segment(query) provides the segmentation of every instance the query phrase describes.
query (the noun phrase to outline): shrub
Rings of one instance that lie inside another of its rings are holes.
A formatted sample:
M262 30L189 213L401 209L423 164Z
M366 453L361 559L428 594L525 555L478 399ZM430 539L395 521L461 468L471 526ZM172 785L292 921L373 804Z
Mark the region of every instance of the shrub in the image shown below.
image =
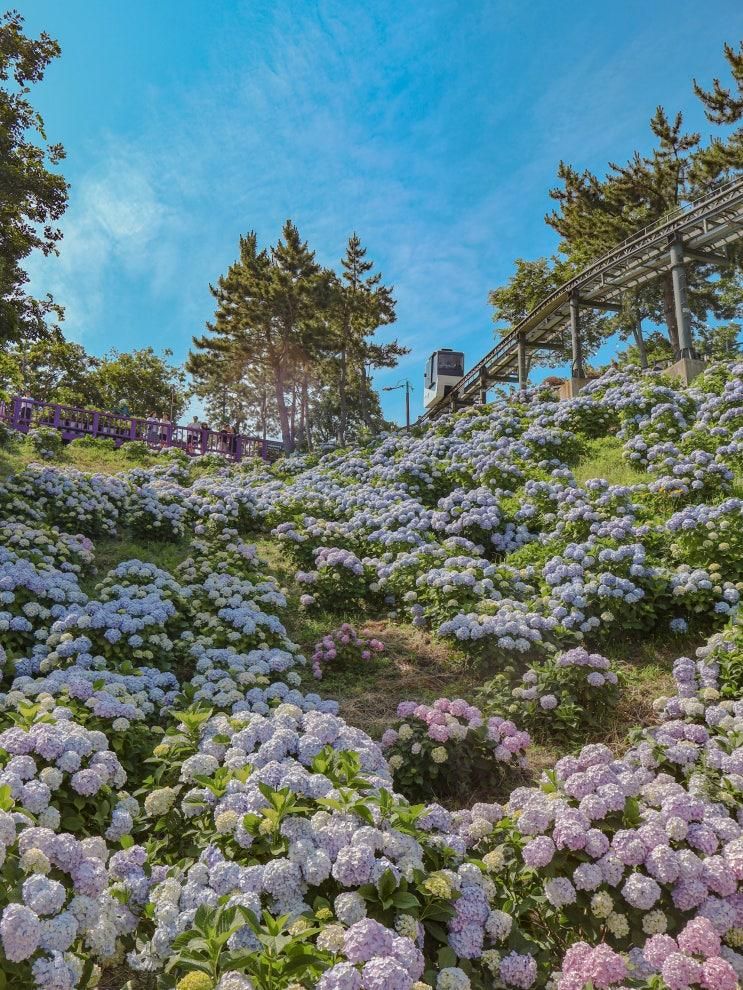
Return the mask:
M116 443L114 439L109 437L95 437L87 435L73 440L69 443L70 448L112 452L116 450Z
M410 701L401 702L397 709L398 721L382 736L382 744L397 787L411 800L435 796L439 798L461 796L486 778L492 786L492 777L504 779L506 769L524 766L526 749L531 744L528 733L518 729L514 723L497 716L486 719L478 708L461 699L440 698L430 706Z
M312 659L313 674L318 680L323 678L323 665L331 664L335 667L356 667L373 659L373 654L384 651L384 644L378 640L362 638L350 624L345 623L315 643Z
M176 463L184 466L190 464L190 457L185 451L177 447L162 447L158 453L158 457L164 460Z
M149 462L152 456L152 452L148 445L145 441L134 440L122 444L122 454L126 460L136 463L145 463Z
M350 551L342 549L321 547L314 552L315 568L309 572L298 571L295 579L309 590L300 599L302 606L320 605L329 609L342 610L361 603L366 595L369 582L369 575L363 561Z
M78 835L105 834L115 841L130 832L138 805L121 791L127 777L117 757L109 748L105 733L90 730L72 720L64 710L46 713L39 706L27 705L17 714L11 713L11 726L0 733L0 767L4 781L11 783L11 793L43 828L73 832Z
M20 436L18 432L10 428L7 424L0 420L0 449L6 449L12 446L16 442Z
M106 863L112 851L100 835L82 840L70 833L55 834L43 827L36 827L21 802L14 801L6 784L0 787L0 826L3 848L2 883L0 887L0 982L9 988L73 988L87 986L95 960L109 961L122 951L121 938L130 932L136 923L135 915L120 901L128 899L127 884L142 879L147 884L141 865L145 859L145 850L139 847L114 854L109 862L112 872L122 871L128 880L121 885L119 898L111 896Z
M619 679L607 658L579 647L530 665L519 685L514 685L512 675L503 672L484 684L477 696L485 711L508 716L540 738L550 737L575 741L586 735L600 734L606 727L606 720L620 697Z
M63 448L63 441L61 433L53 428L43 427L39 427L29 431L26 437L26 443L30 446L33 451L46 460L52 460L60 458Z

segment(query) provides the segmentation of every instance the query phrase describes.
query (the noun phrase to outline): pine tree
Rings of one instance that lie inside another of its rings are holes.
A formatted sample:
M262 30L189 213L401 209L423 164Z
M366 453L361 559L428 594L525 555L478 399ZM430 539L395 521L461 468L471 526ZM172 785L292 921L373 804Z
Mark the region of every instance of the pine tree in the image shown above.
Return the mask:
M725 87L718 78L713 79L713 89L707 92L694 80L694 90L704 106L706 117L711 123L723 127L736 124L743 120L743 41L736 52L728 43L724 47L724 55L730 69L734 87ZM694 166L697 181L709 183L726 180L731 174L743 169L743 127L738 127L723 139L717 138L697 155Z
M353 374L355 387L358 391L362 420L369 429L373 429L370 401L370 390L366 367L369 363L371 339L379 327L393 323L396 319L393 289L383 285L381 272L371 274L375 264L366 257L367 251L355 232L349 238L345 254L341 261L341 278L334 280L334 323L338 346L338 384L339 396L337 440L342 445L347 442L348 414L348 385L349 373ZM389 359L408 352L396 343L395 348L389 352Z
M724 87L718 78L713 78L713 87L711 91L706 91L694 80L693 84L695 92L705 106L706 115L711 122L722 125L736 123L743 118L743 40L737 51L730 45L726 43L723 48L724 56L730 69L737 92L733 92L731 88Z
M256 233L252 232L240 240L240 257L211 290L217 302L215 320L207 325L208 334L194 339L194 350L189 357L187 368L201 379L206 388L211 377L205 371L205 354L217 363L228 362L239 368L241 378L250 370L265 377L270 384L285 450L294 449L297 403L302 391L301 381L320 352L327 337L327 312L329 304L329 275L315 260L314 254L302 240L295 225L287 220L282 231L282 238L270 251L258 249Z

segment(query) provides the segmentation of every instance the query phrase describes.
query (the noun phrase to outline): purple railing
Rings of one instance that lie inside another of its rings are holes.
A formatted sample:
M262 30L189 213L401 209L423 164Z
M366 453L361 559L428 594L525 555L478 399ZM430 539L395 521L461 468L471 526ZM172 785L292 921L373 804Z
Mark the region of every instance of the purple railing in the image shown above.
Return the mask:
M113 439L117 447L128 441L135 440L144 442L153 449L176 447L191 455L217 453L238 463L244 457L256 456L271 461L277 459L284 450L280 442L223 431L214 431L195 423L184 426L151 418L132 417L112 412L100 411L44 402L29 398L16 396L6 401L0 400L0 420L12 428L25 433L40 426L59 429L65 442L85 436Z

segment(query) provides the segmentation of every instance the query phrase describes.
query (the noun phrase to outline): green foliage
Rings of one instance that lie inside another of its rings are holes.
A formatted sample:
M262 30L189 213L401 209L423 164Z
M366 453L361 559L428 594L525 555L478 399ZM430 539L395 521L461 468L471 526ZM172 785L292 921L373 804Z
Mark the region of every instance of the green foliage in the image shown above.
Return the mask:
M362 428L376 432L383 424L379 404L369 381L368 368L393 366L406 350L396 343L376 344L370 340L378 327L394 321L394 299L378 273L370 274L373 265L355 234L350 238L340 278L317 263L315 255L292 222L287 220L277 245L260 250L255 232L240 239L240 257L211 290L217 302L216 315L205 336L196 337L186 367L195 380L195 393L205 399L211 416L238 424L247 424L261 436L278 426L287 452L301 446L307 450L329 438L358 436Z
M26 291L28 276L22 265L31 252L56 253L56 246L62 235L56 224L66 208L68 188L63 176L52 170L65 156L61 145L48 142L43 120L28 98L31 87L42 81L47 67L60 53L59 44L44 31L34 40L23 33L24 18L16 11L11 10L0 17L0 205L0 342L41 337L48 333L46 318L61 318L61 310L48 295L43 301L32 297Z
M315 947L311 942L321 929L303 918L293 922L286 916L275 918L266 910L260 918L241 905L228 906L225 898L215 909L202 905L197 911L191 928L177 936L173 943L173 953L165 972L183 977L188 974L205 974L206 980L202 983L196 980L179 983L183 990L205 990L214 986L222 975L232 972L246 973L256 990L275 990L289 985L293 977L314 982L333 961L332 954ZM227 942L245 926L250 929L259 945L258 950L230 949Z
M150 346L124 353L113 350L100 359L89 355L80 344L65 341L58 332L45 338L29 343L25 341L0 353L0 395L10 396L21 392L44 401L110 411L119 411L132 416L145 417L153 415L165 420L172 413L176 420L185 408L188 396L183 369L169 361L173 353L167 349L159 356Z
M552 739L576 744L587 738L596 738L601 736L619 699L620 689L617 673L609 669L608 659L605 669L562 663L560 656L553 656L532 665L517 683L513 668L508 668L484 684L478 693L478 699L484 711L505 716L526 729L539 740ZM584 655L585 651L576 649L563 656ZM599 675L594 685L589 679L590 674Z
M80 406L99 406L100 397L93 378L98 361L87 353L82 345L64 340L59 332L45 338L30 342L24 340L5 353L5 360L15 367L12 373L13 393L22 392L33 397L47 401Z
M62 452L64 446L61 433L57 430L49 427L40 427L30 431L26 436L26 444L37 454L45 460L54 460L59 458Z
M70 441L69 448L72 451L82 450L94 452L99 451L113 452L117 449L115 440L113 438L85 436ZM133 442L126 445L127 449L138 442Z
M699 328L697 336L699 353L705 358L714 361L729 361L735 359L741 352L741 333L742 327L740 323L732 322L716 326L703 326Z
M152 459L153 453L145 441L131 441L122 445L122 455L128 461L140 464L148 463Z
M422 706L402 715L382 738L386 758L394 776L395 788L409 800L414 801L463 799L487 779L490 787L516 775L523 762L523 752L529 744L528 735L500 718L485 720L480 711L462 700L438 699L432 708ZM409 709L414 707L412 703L405 702Z
M166 348L160 356L149 346L128 352L120 352L114 349L101 359L92 375L92 385L98 396L98 407L109 410L117 410L125 403L129 415L140 417L155 415L162 418L172 416L175 422L185 409L187 398L184 372L179 366L171 364L172 351Z
M645 359L648 366L652 367L656 364L664 365L673 359L673 350L668 338L661 333L655 330L644 339ZM636 343L630 345L625 349L618 352L617 359L619 366L631 365L642 366L642 356Z
M12 447L11 446L18 440L19 434L6 425L4 422L0 421L0 449Z

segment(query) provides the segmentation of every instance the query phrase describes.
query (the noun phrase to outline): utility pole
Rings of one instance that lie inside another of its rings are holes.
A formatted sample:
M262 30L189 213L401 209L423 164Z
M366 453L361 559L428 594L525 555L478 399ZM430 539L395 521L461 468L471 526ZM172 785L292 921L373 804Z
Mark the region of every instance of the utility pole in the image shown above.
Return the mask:
M383 388L383 391L388 392L394 391L404 387L405 390L406 418L406 431L409 432L410 428L410 393L415 390L407 378L403 381L394 386L388 386Z

